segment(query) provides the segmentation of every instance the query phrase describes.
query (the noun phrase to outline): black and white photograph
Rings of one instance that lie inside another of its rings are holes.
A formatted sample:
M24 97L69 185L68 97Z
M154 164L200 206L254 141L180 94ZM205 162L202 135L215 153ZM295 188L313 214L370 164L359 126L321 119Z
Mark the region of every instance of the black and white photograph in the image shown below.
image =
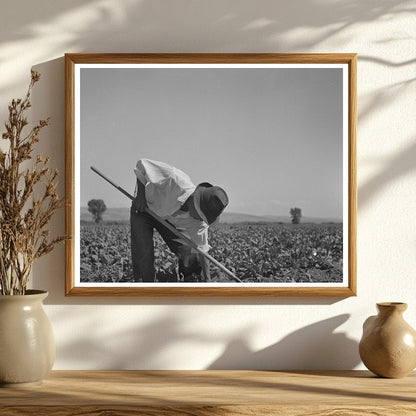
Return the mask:
M203 56L195 63L147 61L141 62L93 63L80 59L73 65L73 99L69 104L73 112L70 125L69 152L73 189L70 208L73 220L71 286L81 291L90 288L108 288L110 295L117 288L131 288L135 294L148 287L153 292L203 287L206 295L211 290L244 288L243 294L259 288L272 290L288 289L302 295L302 288L351 290L355 245L351 222L353 203L351 139L351 69L348 61L295 63L251 62L204 62Z

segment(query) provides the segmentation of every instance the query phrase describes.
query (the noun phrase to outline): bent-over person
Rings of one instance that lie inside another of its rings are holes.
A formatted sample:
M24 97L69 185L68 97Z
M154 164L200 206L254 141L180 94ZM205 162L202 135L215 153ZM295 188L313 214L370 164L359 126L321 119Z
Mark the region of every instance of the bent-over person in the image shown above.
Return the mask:
M162 224L145 212L146 207L171 224L179 231L194 242L203 251L207 253L209 249L208 238L208 227L215 222L228 204L228 196L223 189L205 182L195 186L188 175L182 171L165 163L147 159L140 159L137 163L135 168L136 180L136 191L130 214L131 232L131 247L134 281L155 282L154 249L153 232L157 230L170 249L178 258L178 272L184 282L193 282L195 274L205 281L209 280L209 267L208 260L202 255L180 241L177 236Z

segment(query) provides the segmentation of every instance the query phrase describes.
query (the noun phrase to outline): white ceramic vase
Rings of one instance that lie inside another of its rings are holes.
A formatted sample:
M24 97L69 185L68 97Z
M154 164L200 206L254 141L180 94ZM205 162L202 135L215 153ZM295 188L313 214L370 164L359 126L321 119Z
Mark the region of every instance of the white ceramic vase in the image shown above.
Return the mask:
M10 295L0 296L0 386L5 387L23 386L39 384L49 373L52 368L55 358L55 344L51 324L44 310L42 302L48 295L47 291L33 290L28 290L25 295Z

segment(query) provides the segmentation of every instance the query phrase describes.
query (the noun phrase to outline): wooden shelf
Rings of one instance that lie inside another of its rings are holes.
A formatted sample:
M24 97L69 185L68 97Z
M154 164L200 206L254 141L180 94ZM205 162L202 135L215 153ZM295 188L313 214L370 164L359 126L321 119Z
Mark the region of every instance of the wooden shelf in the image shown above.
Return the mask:
M263 415L310 416L341 415L345 416L380 415L416 415L416 372L403 379L388 379L378 378L366 371L209 371L54 371L37 387L0 389L0 415L52 415L56 416L97 415L142 415L151 416L192 415L199 416L218 415L259 416Z

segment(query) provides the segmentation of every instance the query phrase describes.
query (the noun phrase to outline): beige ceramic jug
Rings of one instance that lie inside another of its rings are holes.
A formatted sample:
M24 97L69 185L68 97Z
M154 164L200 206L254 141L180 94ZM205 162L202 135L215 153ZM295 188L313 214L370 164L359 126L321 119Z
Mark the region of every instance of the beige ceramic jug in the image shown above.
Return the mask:
M363 328L363 335L359 345L359 351L361 359L368 369L377 375L390 378L398 378L403 377L410 373L416 366L416 331L403 319L403 313L407 308L407 304L403 303L377 303L378 315L369 317L364 323Z

